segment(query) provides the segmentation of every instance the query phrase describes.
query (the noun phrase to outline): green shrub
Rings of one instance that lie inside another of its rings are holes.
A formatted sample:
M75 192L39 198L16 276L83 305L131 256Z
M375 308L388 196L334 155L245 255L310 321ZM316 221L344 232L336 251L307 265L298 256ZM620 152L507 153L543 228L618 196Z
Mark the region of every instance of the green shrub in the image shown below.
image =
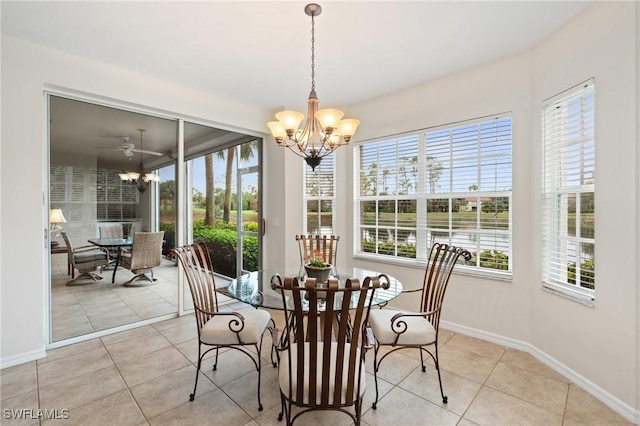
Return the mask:
M175 248L175 224L172 222L160 222L159 227L160 231L164 231L164 238L163 251L163 255L167 255L171 249Z
M237 233L235 227L235 222L226 223L222 221L218 221L213 227L205 226L203 221L196 221L193 228L194 238L194 242L202 242L207 245L211 253L214 270L218 273L231 277L237 277L237 272L236 264L237 256ZM243 252L244 268L248 270L254 271L258 269L258 237L245 237L243 240Z
M385 255L396 256L396 243L389 241L379 243L376 252L376 241L372 239L366 239L362 241L362 251L368 253L377 253ZM415 244L401 244L397 246L397 256L407 258L416 259L416 248Z
M507 254L501 251L497 250L483 250L479 257L480 263L480 267L489 269L508 270L509 266L509 258ZM475 256L470 262L471 264L475 265Z
M595 263L593 259L588 259L580 264L580 287L591 289L595 289ZM567 276L569 284L576 284L576 262L569 262L567 266Z

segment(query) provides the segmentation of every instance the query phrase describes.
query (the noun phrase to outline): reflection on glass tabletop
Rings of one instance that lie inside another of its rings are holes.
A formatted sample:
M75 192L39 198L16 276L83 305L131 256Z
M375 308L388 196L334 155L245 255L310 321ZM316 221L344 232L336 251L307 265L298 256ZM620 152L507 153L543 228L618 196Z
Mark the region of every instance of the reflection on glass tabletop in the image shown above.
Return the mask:
M218 287L217 290L221 293L243 302L259 307L283 310L283 299L280 291L271 287L271 279L277 274L283 278L287 276L295 276L302 280L306 279L304 269L294 265L293 267L270 268L245 274L235 279L226 287ZM377 276L384 273L384 271L376 271L369 269L338 266L332 273L331 277L339 280L342 287L348 278L358 278L362 283L367 276ZM390 283L389 289L377 288L371 305L378 305L388 302L398 296L402 291L402 283L392 276L386 274Z

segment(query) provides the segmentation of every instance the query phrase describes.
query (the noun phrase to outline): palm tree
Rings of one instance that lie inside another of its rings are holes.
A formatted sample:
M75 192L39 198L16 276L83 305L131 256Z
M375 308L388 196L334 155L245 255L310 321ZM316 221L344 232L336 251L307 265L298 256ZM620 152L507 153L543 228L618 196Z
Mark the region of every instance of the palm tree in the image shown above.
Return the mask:
M226 156L225 193L223 212L223 221L230 222L231 190L233 168L236 150L236 147L231 147L226 150L227 153L225 157L225 151L218 151L217 154L219 158L224 160ZM254 152L257 148L257 139L240 145L240 156L241 160L246 161L254 157Z
M214 185L213 162L213 154L206 154L205 157L205 211L204 225L213 226L215 220L214 203L215 199L214 192Z

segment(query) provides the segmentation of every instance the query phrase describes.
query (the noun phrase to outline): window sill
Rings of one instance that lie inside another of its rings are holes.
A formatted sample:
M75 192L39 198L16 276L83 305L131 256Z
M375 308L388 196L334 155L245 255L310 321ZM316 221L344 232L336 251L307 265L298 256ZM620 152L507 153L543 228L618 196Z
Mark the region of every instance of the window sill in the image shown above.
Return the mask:
M566 289L560 286L556 286L551 284L543 283L541 287L542 290L551 294L562 297L571 301L582 304L588 307L595 308L595 297L569 289Z
M413 259L399 259L376 255L370 255L359 253L354 255L354 260L359 260L405 267L409 267L419 269L424 269L426 265L425 261L420 261ZM511 282L513 281L513 276L511 272L494 271L486 270L478 270L469 268L459 264L453 271L454 274L486 279Z

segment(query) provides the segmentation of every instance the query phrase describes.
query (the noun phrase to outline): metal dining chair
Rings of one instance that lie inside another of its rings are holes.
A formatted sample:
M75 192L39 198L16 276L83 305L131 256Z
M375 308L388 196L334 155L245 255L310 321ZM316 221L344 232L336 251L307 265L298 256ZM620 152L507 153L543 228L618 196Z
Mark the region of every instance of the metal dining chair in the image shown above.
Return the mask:
M366 331L367 318L376 287L380 286L381 279L377 277L366 277L361 284L357 278L347 279L344 287L340 287L337 280L330 279L326 287L317 288L315 279L307 279L303 284L295 277L281 277L277 274L272 280L272 288L280 290L285 314L285 328L279 337L274 333L273 341L277 343L276 349L279 354L279 383L281 398L281 410L278 421L285 417L287 425L291 425L298 417L307 412L317 410L336 410L348 414L356 425L361 425L362 405L366 384L364 363L366 351L372 347ZM292 414L293 405L302 408L297 414Z
M240 311L219 311L213 265L208 248L204 242L172 249L183 268L191 292L195 313L198 336L198 361L194 388L188 399L194 400L203 357L211 351L215 349L214 372L217 368L219 348L228 348L236 350L245 354L252 360L258 373L258 383L257 390L259 411L263 410L260 394L261 378L261 353L263 336L271 320L270 314L266 311L255 309L244 309ZM254 347L254 355L247 347ZM210 347L202 352L203 346Z
M414 290L404 290L403 293L421 292L419 311L411 312L388 309L381 309L372 311L369 318L369 323L375 339L374 352L374 376L376 395L372 408L376 409L379 395L378 390L378 371L383 360L393 352L403 349L413 348L419 350L422 368L422 372L426 371L423 354L428 354L434 361L438 377L443 403L448 403L448 398L443 391L438 354L438 340L439 322L445 293L452 271L461 255L467 260L471 260L471 255L466 249L435 242L431 248L425 273L422 287ZM392 348L378 359L380 347L389 346ZM427 348L433 347L432 351Z

